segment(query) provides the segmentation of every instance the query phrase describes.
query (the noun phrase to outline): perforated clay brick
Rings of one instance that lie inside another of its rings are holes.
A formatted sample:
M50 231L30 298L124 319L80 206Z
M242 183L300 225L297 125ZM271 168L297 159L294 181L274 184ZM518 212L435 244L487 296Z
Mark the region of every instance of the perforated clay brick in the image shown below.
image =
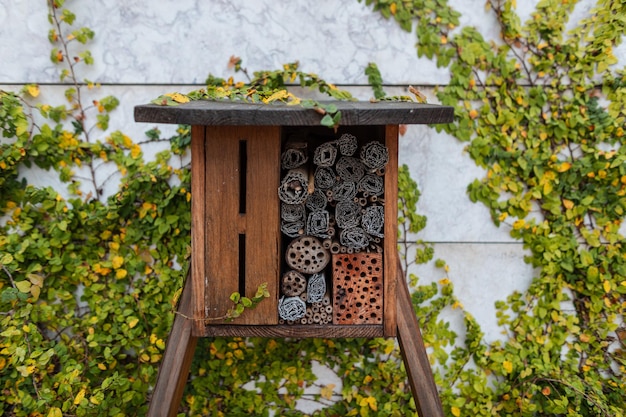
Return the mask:
M354 254L334 254L332 258L333 296L333 324L339 325L354 324L382 324L383 314L383 267L382 254L376 253L358 253Z

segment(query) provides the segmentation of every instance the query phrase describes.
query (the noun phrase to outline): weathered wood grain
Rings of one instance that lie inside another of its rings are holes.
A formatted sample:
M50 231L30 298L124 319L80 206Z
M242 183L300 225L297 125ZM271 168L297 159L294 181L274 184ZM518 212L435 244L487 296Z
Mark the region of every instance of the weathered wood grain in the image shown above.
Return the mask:
M308 325L287 325L265 326L243 326L231 325L207 326L206 331L206 336L215 337L258 337L281 338L371 338L384 337L382 325Z
M155 387L151 397L147 417L174 417L178 415L178 410L187 380L198 338L192 335L192 320L187 318L191 313L191 293L192 287L189 275L179 302L178 314L175 318L171 332L166 343L166 349L159 370Z
M205 189L203 193L192 197L202 199L204 203L205 218L204 222L205 238L205 249L193 248L192 265L196 257L205 257L205 274L191 277L194 283L194 292L199 291L205 295L205 317L211 320L224 317L232 306L230 295L235 292L239 292L239 213L240 205L239 194L240 182L239 133L234 127L216 126L207 126L205 142ZM203 161L193 159L196 155L192 155L192 165Z
M253 312L245 312L233 322L237 324L253 324L260 325L277 324L278 282L280 261L279 244L279 203L276 193L280 179L280 128L276 126L257 127L243 126L207 126L204 141L204 159L194 159L192 166L204 163L204 188L199 198L205 206L201 208L206 218L196 220L205 233L204 249L193 247L192 259L201 258L198 262L204 264L204 272L199 271L193 277L195 290L204 293L204 310L208 319L213 320L223 317L232 306L230 295L235 292L251 298L261 284L267 284L270 298L263 300ZM245 147L245 156L240 155Z
M396 337L396 319L397 311L396 302L396 289L398 272L397 243L397 227L398 175L398 133L399 129L397 125L387 125L385 131L385 144L388 150L389 158L384 179L384 195L386 203L384 213L384 257L383 261L384 271L384 332L386 337Z
M428 357L421 334L418 321L412 303L408 287L400 267L398 266L397 282L398 330L398 339L405 367L419 416L430 417L444 417L442 406L434 380Z
M245 264L245 296L252 298L260 285L267 284L270 297L262 300L254 310L247 311L235 322L243 324L269 325L278 323L278 312L279 274L281 254L280 247L280 203L276 195L280 180L280 161L281 143L280 128L275 125L265 127L247 127L241 134L247 143L246 194Z
M218 125L285 126L319 126L322 116L313 110L296 105L287 105L283 103L266 104L241 102L197 100L175 106L163 106L152 104L136 106L134 112L135 121L139 122L202 125ZM332 101L341 113L341 126L360 125L423 124L449 123L453 120L453 107L409 102L394 102Z
M206 156L205 143L205 127L196 125L192 127L191 151L193 156L193 162L191 166L191 213L192 217L191 240L192 252L191 275L189 285L193 286L191 295L192 315L196 320L192 324L194 336L202 336L204 331L204 324L202 320L205 318L204 278L206 275L205 254L207 250L206 245L206 218L204 198L206 187L206 179L205 160Z

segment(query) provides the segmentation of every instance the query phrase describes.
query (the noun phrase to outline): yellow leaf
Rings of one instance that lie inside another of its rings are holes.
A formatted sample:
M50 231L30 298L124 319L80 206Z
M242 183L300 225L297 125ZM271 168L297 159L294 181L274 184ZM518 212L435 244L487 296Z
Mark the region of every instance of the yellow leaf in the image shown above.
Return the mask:
M609 281L607 280L605 280L603 284L604 291L607 293L609 293L611 290L611 285Z
M368 402L369 406L373 411L377 411L377 401L375 397L368 397Z
M460 409L458 407L454 406L452 407L451 408L451 414L455 417L460 417Z
M178 103L186 103L190 101L189 97L180 93L171 93L167 94L164 94L169 97L174 101Z
M128 324L131 329L135 327L138 324L139 320L139 319L135 317L131 317L128 323Z
M49 411L47 417L62 417L62 411L57 407L52 407Z
M390 10L391 14L395 15L397 12L397 6L395 2L390 5Z
M27 377L33 373L35 369L35 367L34 365L30 365L28 366L18 366L17 369L23 377Z
M38 97L38 96L40 92L38 85L34 84L31 84L26 87L27 94L28 93L31 97L35 98Z
M43 280L44 280L43 276L36 274L28 274L29 281L34 285L37 286L41 287L43 284Z
M107 370L107 369L106 365L102 363L98 363L97 366L100 370Z
M73 403L75 404L73 405L78 405L83 399L85 395L85 390L83 387L76 396Z
M567 209L571 209L573 208L574 204L571 200L565 199L563 199L563 206Z
M335 384L329 384L321 388L320 395L324 398L329 400L331 399L333 394L333 390L335 386Z
M132 145L130 154L133 159L137 159L138 157L141 153L141 148L139 145L135 144L133 145Z
M287 90L279 90L263 100L263 102L267 104L268 103L278 100L282 100L288 97L288 93Z
M122 279L126 277L128 273L127 270L123 269L118 269L115 274L117 279Z
M163 339L159 339L156 341L156 345L158 349L164 350L166 346L165 345L165 341L164 343Z
M89 401L95 405L99 405L101 402L101 400L95 396L91 396ZM58 416L61 417L61 415Z
M31 294L34 298L36 300L39 298L41 290L41 287L36 285L32 285L30 291Z
M112 260L112 265L114 269L120 268L123 264L124 263L124 259L122 256L116 255L118 256L114 256Z
M571 164L570 162L563 162L557 167L557 171L560 172L565 172L570 169L572 165Z
M510 374L513 370L513 366L512 362L508 361L504 361L503 363L503 367L506 373Z

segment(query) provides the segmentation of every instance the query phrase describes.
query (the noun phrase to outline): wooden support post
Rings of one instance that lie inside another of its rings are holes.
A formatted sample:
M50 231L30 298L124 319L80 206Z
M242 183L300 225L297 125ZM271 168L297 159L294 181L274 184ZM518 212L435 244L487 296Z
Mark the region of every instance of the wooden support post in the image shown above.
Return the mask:
M178 313L174 320L173 326L167 341L166 348L158 374L156 385L151 399L147 417L174 417L178 414L178 410L191 365L198 338L192 335L192 320L188 319L192 314L191 303L192 287L190 278L188 275L179 304Z
M159 372L156 385L150 403L148 417L176 417L189 372L198 338L191 335L191 320L187 318L191 313L191 286L188 278L181 298L179 308L180 313L176 316ZM397 283L397 336L410 385L412 393L416 403L417 410L420 417L444 417L443 411L418 323L412 304L408 286L404 279L402 269L398 266Z
M401 268L398 267L396 294L397 294L397 335L401 352L418 413L420 417L444 417L443 411L424 344L416 315L412 305L410 293Z

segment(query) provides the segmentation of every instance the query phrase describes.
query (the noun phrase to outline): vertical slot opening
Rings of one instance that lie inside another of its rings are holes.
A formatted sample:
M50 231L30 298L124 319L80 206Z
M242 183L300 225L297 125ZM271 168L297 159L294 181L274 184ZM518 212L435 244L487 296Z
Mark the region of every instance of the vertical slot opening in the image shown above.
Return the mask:
M239 211L241 214L246 213L247 175L247 140L240 140L239 145L239 155L240 159L239 164L240 187L239 194Z
M239 246L238 250L239 254L239 270L238 291L241 296L245 296L246 282L245 283L246 264L245 260L246 256L245 257L246 249L246 238L244 234L239 234Z

